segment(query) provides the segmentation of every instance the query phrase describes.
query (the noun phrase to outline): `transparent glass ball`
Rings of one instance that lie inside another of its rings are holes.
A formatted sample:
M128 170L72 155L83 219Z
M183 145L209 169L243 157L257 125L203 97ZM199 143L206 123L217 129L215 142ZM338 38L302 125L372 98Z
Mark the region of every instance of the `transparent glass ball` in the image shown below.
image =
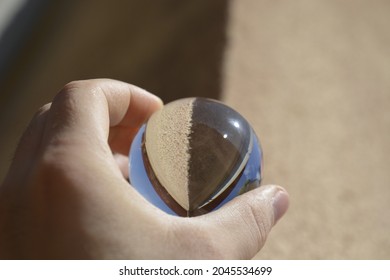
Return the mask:
M146 123L141 127L132 143L129 156L129 180L132 186L150 202L162 210L171 214L185 217L198 216L217 209L238 195L255 188L259 186L262 178L263 158L261 147L257 137L248 122L236 111L218 101L202 98L186 98L177 100L167 104L161 109L153 114Z

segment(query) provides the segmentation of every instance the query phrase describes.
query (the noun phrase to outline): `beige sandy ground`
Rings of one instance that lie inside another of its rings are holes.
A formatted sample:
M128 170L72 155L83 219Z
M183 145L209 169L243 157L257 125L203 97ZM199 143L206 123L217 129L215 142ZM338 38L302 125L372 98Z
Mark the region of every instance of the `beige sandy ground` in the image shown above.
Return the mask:
M94 1L72 2L54 9L41 24L41 28L27 44L2 88L1 103L1 116L0 179L4 176L17 138L36 109L50 100L63 84L70 80L91 77L111 77L138 84L160 95L167 101L178 97L200 95L220 98L239 111L252 123L261 140L265 155L265 183L277 183L286 187L291 195L291 209L274 229L266 245L256 258L265 259L390 259L390 251L390 5L389 1L312 1L308 0L290 1L237 0L229 1L130 1L113 6L107 1Z
M229 34L231 41L227 54L224 89L224 99L239 110L252 122L262 141L266 161L265 183L273 182L283 184L291 193L291 208L287 215L275 229L259 258L342 258L390 258L390 56L390 3L385 1L232 1Z

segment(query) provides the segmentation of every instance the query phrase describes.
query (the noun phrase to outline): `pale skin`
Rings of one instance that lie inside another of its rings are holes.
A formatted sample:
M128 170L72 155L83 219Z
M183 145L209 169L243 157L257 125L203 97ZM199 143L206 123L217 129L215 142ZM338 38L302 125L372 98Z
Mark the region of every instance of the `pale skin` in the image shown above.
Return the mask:
M8 174L0 187L0 259L251 259L262 248L271 229L288 208L288 194L282 187L274 185L264 186L237 197L217 211L194 218L182 218L166 214L149 203L131 187L126 179L127 154L134 135L151 114L163 105L160 99L142 89L119 81L98 79L68 83L50 104L46 104L36 113L20 141Z

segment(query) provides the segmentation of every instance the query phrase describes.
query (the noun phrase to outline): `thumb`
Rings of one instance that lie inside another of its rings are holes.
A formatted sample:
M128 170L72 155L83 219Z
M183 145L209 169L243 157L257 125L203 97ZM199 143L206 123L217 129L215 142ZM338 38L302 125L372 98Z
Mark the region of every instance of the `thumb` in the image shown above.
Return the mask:
M218 210L207 215L203 216L211 228L213 229L211 238L213 239L216 247L220 249L221 257L229 259L246 259L253 258L256 254L264 245L268 235L272 228L288 209L289 201L288 193L281 187L273 185L266 185L237 197L227 204Z

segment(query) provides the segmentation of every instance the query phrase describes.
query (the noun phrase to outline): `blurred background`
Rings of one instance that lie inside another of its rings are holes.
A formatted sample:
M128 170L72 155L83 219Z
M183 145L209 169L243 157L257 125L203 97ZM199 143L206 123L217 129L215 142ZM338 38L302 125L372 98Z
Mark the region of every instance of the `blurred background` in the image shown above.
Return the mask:
M257 255L256 259L390 259L390 2L375 0L371 1L303 0L294 1L238 0L122 0L51 1L47 0L0 0L0 181L4 178L18 140L36 110L51 99L68 81L92 78L110 78L122 80L142 87L160 96L165 102L185 96L204 96L222 100L237 110L249 120L261 140L265 156L265 183L275 183L286 187L291 196L290 210L273 230L263 250Z

